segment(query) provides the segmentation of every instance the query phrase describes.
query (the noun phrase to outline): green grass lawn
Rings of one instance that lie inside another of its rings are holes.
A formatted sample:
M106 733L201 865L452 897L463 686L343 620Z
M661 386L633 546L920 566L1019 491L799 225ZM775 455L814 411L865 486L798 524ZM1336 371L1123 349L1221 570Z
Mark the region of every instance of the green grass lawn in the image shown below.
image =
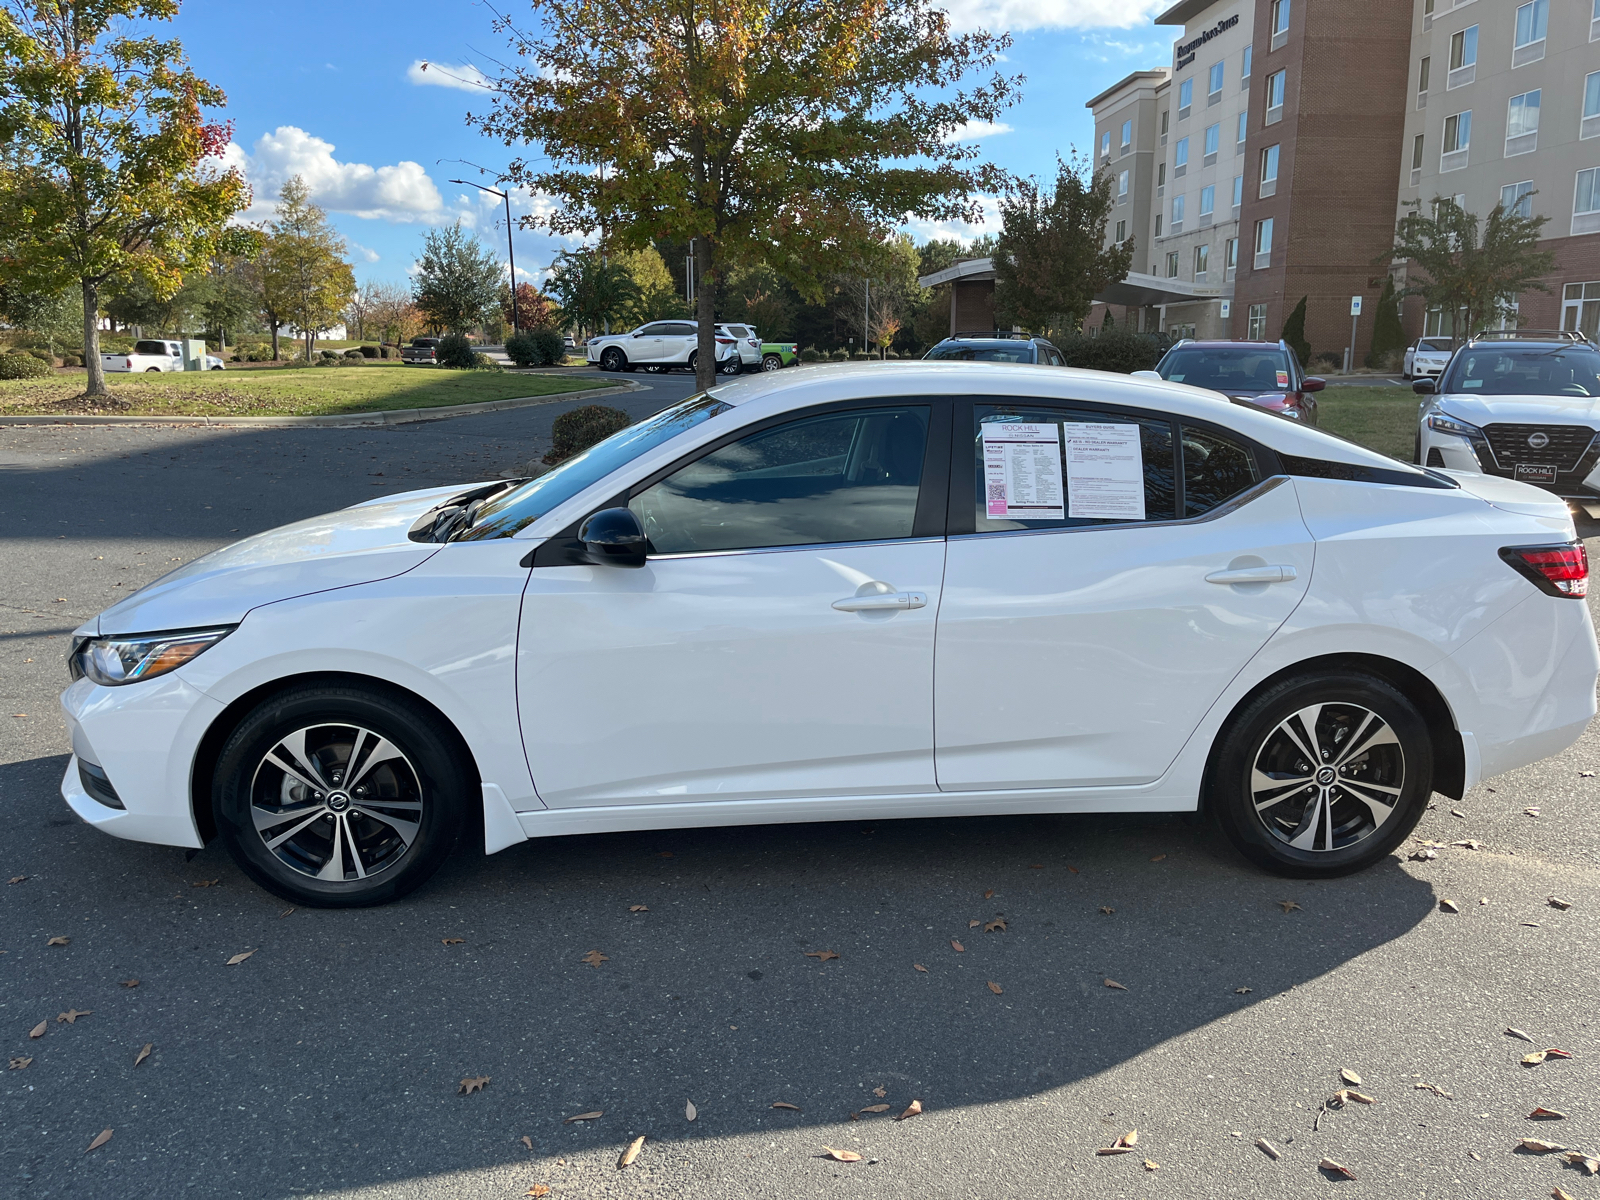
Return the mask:
M111 403L83 398L83 372L40 380L0 381L0 415L94 414L168 416L339 415L371 411L439 407L609 387L609 381L554 375L523 375L490 371L403 367L398 363L375 362L353 367L293 367L221 372L123 375L107 374Z
M1418 398L1408 387L1339 385L1329 387L1318 394L1320 427L1385 454L1411 462L1418 425Z

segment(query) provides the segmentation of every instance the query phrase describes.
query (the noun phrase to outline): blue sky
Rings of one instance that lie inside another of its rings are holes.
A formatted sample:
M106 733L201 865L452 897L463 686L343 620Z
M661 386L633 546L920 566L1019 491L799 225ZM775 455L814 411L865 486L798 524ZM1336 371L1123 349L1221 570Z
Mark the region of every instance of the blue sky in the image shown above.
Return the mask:
M198 72L229 93L225 115L236 123L230 158L243 168L257 198L249 219L265 218L284 178L301 173L348 242L361 281L404 281L427 228L461 217L492 245L504 247L503 207L448 179L489 179L452 160L463 159L497 170L512 152L465 127L464 114L484 101L458 86L429 85L418 61L495 73L495 60L506 57L504 39L492 32L490 9L472 0L276 0L267 11L235 0L186 0L173 27ZM1057 152L1091 148L1092 122L1082 102L1132 70L1166 64L1175 30L1153 26L1150 18L1171 0L949 0L956 24L1010 30L1017 41L1002 69L1027 76L1022 101L1002 118L1007 131L982 138L984 155L1011 172L1050 174ZM563 245L536 230L515 233L518 276L538 278ZM994 220L974 230L909 226L918 240L948 231L967 235L995 230ZM532 17L525 0L504 0L501 6L528 22ZM536 198L516 197L513 212L531 212Z

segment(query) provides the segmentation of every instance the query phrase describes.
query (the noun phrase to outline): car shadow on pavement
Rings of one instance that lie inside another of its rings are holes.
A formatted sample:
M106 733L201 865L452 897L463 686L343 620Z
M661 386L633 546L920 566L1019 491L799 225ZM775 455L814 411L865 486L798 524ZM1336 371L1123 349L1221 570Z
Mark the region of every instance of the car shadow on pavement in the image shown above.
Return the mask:
M4 871L28 879L0 890L6 912L0 942L8 1053L36 1061L1 1077L0 1149L21 1183L105 1194L135 1163L149 1195L203 1192L266 1196L382 1184L593 1149L641 1134L686 1142L841 1121L872 1104L943 1110L1026 1097L1091 1077L1328 973L1407 933L1436 907L1434 892L1391 858L1359 876L1319 883L1266 877L1244 864L1206 823L1173 816L1043 816L725 828L570 837L529 842L488 858L465 847L419 892L385 908L349 911L294 909L246 881L216 844L196 854L108 839L78 824L56 794L63 756L0 766L0 818L8 832ZM28 1038L33 1023L76 1007L93 1015ZM100 1128L115 1128L115 1140L87 1158L82 1149ZM485 1075L483 1091L462 1097L460 1081ZM597 1110L603 1119L565 1125L562 1118Z

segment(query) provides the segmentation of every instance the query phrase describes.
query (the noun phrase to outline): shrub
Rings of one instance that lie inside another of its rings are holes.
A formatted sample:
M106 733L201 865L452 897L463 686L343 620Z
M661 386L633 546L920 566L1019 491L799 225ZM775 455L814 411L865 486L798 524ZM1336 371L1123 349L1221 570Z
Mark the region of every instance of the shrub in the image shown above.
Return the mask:
M38 348L29 348L26 353L41 362L50 367L55 366L55 358L48 349Z
M1169 344L1166 338L1131 331L1124 326L1111 326L1096 337L1088 337L1081 334L1062 339L1057 345L1067 366L1127 374L1137 370L1153 369Z
M82 355L71 351L62 353L62 365L66 367L79 367L83 366L83 360Z
M51 368L30 353L13 351L0 357L0 380L12 380L42 378L51 376Z
M500 371L504 369L500 363L485 353L474 353L473 369L496 371Z
M555 365L561 363L565 357L564 341L559 333L549 327L541 327L530 330L519 331L505 343L506 353L517 367L529 367Z
M363 352L359 347L345 350L341 358L348 360L364 361L367 356Z
M625 428L632 422L622 410L603 405L591 404L581 406L558 416L552 425L552 447L542 461L550 465L556 465Z
M380 357L378 347L369 345L362 345L355 352L365 359L376 359Z
M1393 278L1386 276L1383 289L1378 301L1371 347L1365 361L1367 366L1387 371L1394 371L1403 368L1403 353L1407 342L1400 318L1399 303L1395 294Z
M870 361L873 356L864 351L856 351L848 355L850 360L859 362L864 361Z
M316 367L338 367L344 365L341 359L337 355L325 357L320 356L310 364Z
M1343 355L1325 352L1315 355L1307 366L1308 370L1319 371L1323 373L1334 373L1343 369Z
M468 338L459 334L450 334L441 339L436 350L436 360L439 366L452 368L469 369L475 365L475 352Z
M821 360L823 356L813 347L808 347L800 352L799 357L800 361L807 363L815 363Z
M336 360L341 356L334 350L324 349L318 352L319 359L324 360Z
M1296 354L1302 367L1308 365L1312 358L1312 350L1305 332L1308 299L1304 295L1285 322L1280 337Z
M841 348L833 351L828 357L829 361L836 362L844 362L849 361L850 355L849 351Z

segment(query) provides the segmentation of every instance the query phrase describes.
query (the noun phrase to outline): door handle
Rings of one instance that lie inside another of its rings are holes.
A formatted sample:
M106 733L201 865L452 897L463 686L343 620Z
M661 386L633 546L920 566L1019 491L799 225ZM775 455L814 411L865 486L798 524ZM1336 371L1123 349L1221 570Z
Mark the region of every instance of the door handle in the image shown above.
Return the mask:
M927 594L919 592L900 592L859 595L838 600L832 603L833 609L845 612L897 611L924 608L927 603Z
M1293 581L1297 579L1297 569L1291 565L1264 565L1212 572L1205 577L1207 582L1226 585L1272 583Z

